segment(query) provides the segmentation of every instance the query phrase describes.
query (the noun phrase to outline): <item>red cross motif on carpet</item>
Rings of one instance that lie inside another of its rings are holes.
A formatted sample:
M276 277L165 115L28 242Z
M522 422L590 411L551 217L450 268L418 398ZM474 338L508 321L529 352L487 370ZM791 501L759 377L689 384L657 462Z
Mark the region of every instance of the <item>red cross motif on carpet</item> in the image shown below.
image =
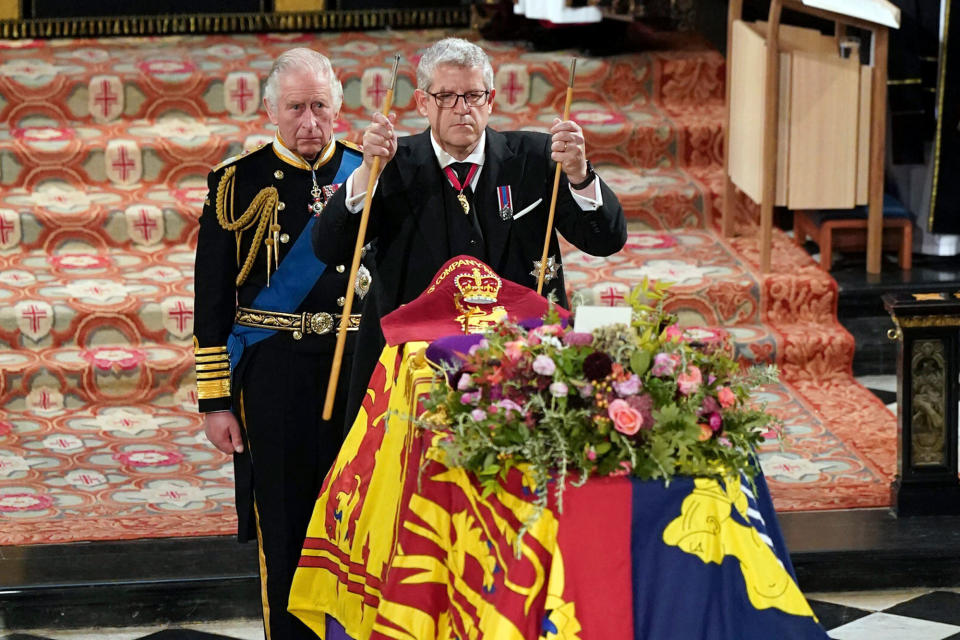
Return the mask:
M20 243L21 236L20 214L12 209L0 209L0 249L9 249Z
M616 306L625 300L625 296L618 287L608 286L600 295L601 300L605 306Z
M137 205L126 208L125 213L129 237L137 245L153 245L159 242L164 236L164 223L162 211L158 207L151 205Z
M166 536L227 535L236 530L231 460L206 442L198 412L191 332L195 318L191 293L198 218L208 194L206 171L229 156L272 142L274 134L261 107L261 80L278 52L301 44L330 54L346 89L336 137L355 142L385 97L391 77L386 58L400 52L396 129L401 136L421 132L426 124L409 98L419 57L440 31L301 33L132 39L5 41L0 82L8 135L0 137L0 299L9 316L0 325L0 370L9 384L0 387L2 463L21 457L26 469L0 477L0 545ZM853 339L836 323L837 283L777 228L774 233L775 267L770 275L758 272L753 226L759 214L743 197L734 202L738 233L730 239L716 232L723 188L724 56L696 41L677 49L635 52L578 60L572 119L582 126L590 159L623 205L632 232L624 250L608 258L591 257L563 242L560 249L569 295L591 305L619 305L642 277L672 282L668 311L680 315L696 341L709 342L708 330L728 333L738 361L779 364L783 382L765 391L769 406L785 420L788 436L783 452L775 442L759 451L778 509L886 507L896 462L896 418L849 374ZM484 43L492 57L497 95L491 125L498 130L546 131L560 110L569 73L566 59L507 42ZM48 438L74 436L85 442L102 430L110 436L76 454L48 448ZM145 464L148 450L162 452L153 465L122 464L111 456L123 450ZM121 404L128 415L97 418ZM183 454L178 464L167 464L172 452ZM442 33L476 38L476 32Z
M382 108L383 100L389 88L388 84L389 80L390 71L383 68L371 68L364 71L361 78L361 101L364 107L370 111L377 111Z
M124 97L122 81L115 75L98 75L92 77L88 85L88 111L96 122L108 122L114 120L124 111Z
M233 72L228 74L224 82L224 103L228 111L234 116L250 116L257 112L260 106L260 85L256 74L249 72Z
M44 301L26 300L14 304L14 311L17 321L17 325L21 332L36 343L49 334L53 326L54 312L50 304Z
M31 389L26 398L26 406L32 413L43 415L50 415L58 413L64 409L64 401L63 394L57 389L45 385L41 385Z
M495 86L497 90L497 108L509 111L518 111L528 106L530 94L530 77L526 65L507 64L500 67L495 76Z
M184 297L167 298L162 302L161 307L163 311L163 319L164 327L173 335L178 338L184 339L192 335L193 329L193 319L194 315L193 306L193 299Z
M106 164L106 175L115 184L126 185L138 182L142 176L141 152L136 142L125 140L113 140L108 143L104 156Z

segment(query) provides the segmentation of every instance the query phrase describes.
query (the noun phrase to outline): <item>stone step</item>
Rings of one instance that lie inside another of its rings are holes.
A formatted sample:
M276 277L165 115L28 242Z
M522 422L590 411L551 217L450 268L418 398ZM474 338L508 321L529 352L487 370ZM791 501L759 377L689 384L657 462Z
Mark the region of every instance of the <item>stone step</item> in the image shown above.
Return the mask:
M424 47L447 34L471 37L470 32L408 31L398 51L396 39L377 32L356 32L347 40L339 34L265 34L245 36L192 36L90 40L85 48L66 47L62 40L32 41L28 47L5 50L0 73L0 118L14 126L35 115L60 121L107 122L118 119L155 119L166 113L179 112L198 118L227 115L249 116L259 110L263 84L275 56L291 46L310 46L330 56L344 86L344 113L363 114L380 108L395 53L402 56L394 102L397 111L413 110L414 65ZM575 87L576 96L622 107L638 100L676 108L723 100L724 62L720 53L702 46L685 50L655 51L598 58L579 58ZM568 59L582 54L578 51L532 52L515 42L484 42L497 74L498 109L509 112L562 110L569 76Z

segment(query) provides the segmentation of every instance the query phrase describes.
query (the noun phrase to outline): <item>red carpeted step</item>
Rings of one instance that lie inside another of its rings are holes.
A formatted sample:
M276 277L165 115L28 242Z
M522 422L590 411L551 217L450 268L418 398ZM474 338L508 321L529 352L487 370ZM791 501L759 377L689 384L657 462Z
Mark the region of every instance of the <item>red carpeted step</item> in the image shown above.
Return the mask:
M655 169L627 168L617 165L604 163L596 165L597 170L607 184L616 192L630 224L648 230L663 230L705 228L705 220L714 215L711 210L712 195L698 179L688 171L678 168Z
M192 119L178 113L155 120L121 121L103 124L61 123L43 119L33 119L11 129L9 138L0 140L0 160L4 169L0 184L31 189L45 182L55 180L77 185L130 188L143 184L179 184L190 178L203 180L210 169L226 158L269 141L273 135L265 118L232 119L218 118Z
M0 132L0 376L0 516L0 543L228 533L235 528L227 459L203 441L196 408L191 353L193 248L209 167L271 136L261 106L262 83L276 54L292 46L310 46L330 55L345 88L339 135L355 142L382 100L394 52L403 56L394 102L400 134L420 132L426 124L413 105L413 64L423 47L446 34L438 31L29 41L4 52L0 67L0 116L9 127ZM675 281L669 305L697 341L729 337L741 362L779 362L783 380L756 395L785 420L788 437L785 451L771 441L759 454L780 509L881 506L888 502L895 422L883 406L849 378L852 340L835 320L836 283L784 234L775 230L773 271L759 273L756 234L758 209L741 194L734 201L737 236L726 240L716 234L722 202L723 60L721 54L685 40L680 49L591 58L574 51L532 53L516 42L483 43L493 58L497 93L490 123L496 128L546 131L563 106L571 56L579 57L572 114L584 126L590 158L623 202L631 230L626 250L608 259L593 259L563 248L569 291L597 304L617 303L643 276Z
M154 119L174 111L198 118L227 115L241 118L259 112L262 85L274 57L291 46L310 46L330 56L344 85L344 113L364 115L379 107L386 90L384 79L396 52L402 59L395 100L396 111L413 110L414 65L422 49L446 34L475 38L470 31L452 33L436 31L405 31L403 39L385 38L374 32L238 36L198 36L139 39L90 39L78 47L76 41L30 41L27 46L5 50L0 77L0 118L17 126L30 117L44 117L60 122L80 121L89 123L128 119ZM657 51L600 58L585 58L577 51L542 53L529 52L521 43L485 43L497 72L498 109L504 112L559 112L563 106L570 57L579 57L576 91L578 98L621 106L637 101L657 103L671 109L723 99L723 56L703 46L681 51Z
M108 248L97 251L78 244L70 244L61 253L49 254L42 250L20 252L0 257L0 296L4 301L0 322L0 346L17 354L32 354L50 348L84 348L101 345L128 345L155 344L168 347L178 354L191 342L193 317L193 297L192 290L194 251L189 245L173 245L162 250L144 251L133 249ZM179 367L183 358L181 354L175 358Z
M162 261L164 254L175 257L181 266L192 265L192 245L196 243L197 224L207 192L206 180L195 176L178 186L169 187L152 183L141 183L128 187L80 187L50 179L34 189L7 189L0 195L0 262L5 268L31 270L31 263L43 263L46 253L52 258L59 254L84 253L105 253L112 249L126 248L139 251L146 260ZM81 268L82 264L55 267L59 269ZM91 269L103 261L98 258ZM106 261L112 265L114 261L107 256ZM7 255L4 250L18 250ZM186 259L180 252L189 252Z
M194 388L194 364L191 344L158 343L145 340L130 323L91 315L80 323L74 340L56 337L69 344L18 349L15 353L4 352L5 385L3 390L4 406L9 410L53 411L56 407L73 409L135 402L162 406L164 396L190 394Z
M133 401L112 405L78 406L73 396L59 394L52 385L39 383L28 400L9 401L0 415L0 478L0 503L5 517L0 518L0 539L5 544L30 544L92 540L144 538L191 535L228 535L236 530L232 460L209 445L201 433L195 395L177 392L156 398L151 402Z

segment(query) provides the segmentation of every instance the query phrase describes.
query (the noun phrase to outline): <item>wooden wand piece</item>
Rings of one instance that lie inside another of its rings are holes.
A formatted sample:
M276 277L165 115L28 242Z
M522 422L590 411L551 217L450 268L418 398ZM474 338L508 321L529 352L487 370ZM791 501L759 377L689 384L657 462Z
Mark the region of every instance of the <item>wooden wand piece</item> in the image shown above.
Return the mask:
M342 311L331 371L328 381L322 417L325 421L331 418L345 346L347 330L350 324L350 318L354 296L355 283L360 263L371 207L373 190L379 175L381 157L375 156L368 181L348 282L348 286ZM400 57L396 55L390 84L385 97L381 112L384 116L388 116L392 104Z
M557 163L547 223L545 241L540 263L537 288L537 293L541 295L543 286L554 219L558 190L562 168L561 163ZM573 86L576 67L576 57L571 60L569 81L567 89L562 119L564 121L568 120L573 94Z

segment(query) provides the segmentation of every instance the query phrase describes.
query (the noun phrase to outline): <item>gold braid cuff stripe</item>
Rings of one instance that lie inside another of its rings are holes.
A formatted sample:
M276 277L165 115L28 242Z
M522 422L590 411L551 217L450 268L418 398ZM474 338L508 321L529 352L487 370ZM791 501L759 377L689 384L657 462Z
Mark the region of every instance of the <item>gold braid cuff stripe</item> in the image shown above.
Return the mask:
M223 378L214 380L198 380L197 385L198 399L203 400L212 399L216 399L230 396L230 378Z
M294 339L299 340L306 334L324 335L338 330L343 318L338 314L331 314L326 312L293 314L258 310L243 308L238 308L236 316L236 324L243 326L288 331L293 332ZM357 331L360 323L360 314L352 314L348 320L347 331Z
M224 357L226 357L227 350L226 346L217 346L215 347L195 347L194 352L196 356L205 356L215 354L224 354Z
M154 35L302 31L333 31L394 28L466 27L470 21L470 7L457 8L336 10L309 12L206 14L180 15L91 17L6 20L0 21L0 39Z
M229 361L222 361L224 362L210 363L200 363L196 364L196 370L199 371L229 370Z
M229 379L230 377L230 370L222 371L198 372L196 376L198 380Z
M225 353L219 355L203 356L195 356L195 362L200 363L210 363L229 362L229 356Z

